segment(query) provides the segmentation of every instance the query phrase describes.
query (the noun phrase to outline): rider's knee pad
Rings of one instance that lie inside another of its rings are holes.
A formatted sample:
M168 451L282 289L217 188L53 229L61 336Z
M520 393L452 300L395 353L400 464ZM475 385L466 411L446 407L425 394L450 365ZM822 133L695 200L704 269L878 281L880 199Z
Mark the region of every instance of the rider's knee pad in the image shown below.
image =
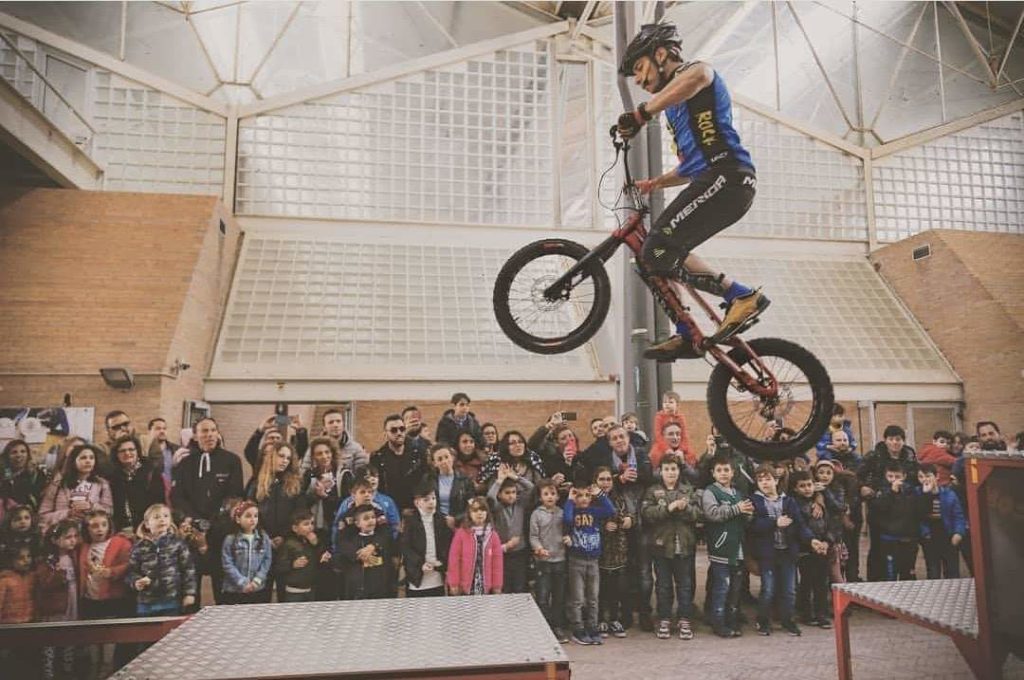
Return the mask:
M670 248L661 239L649 239L644 245L641 255L641 259L648 274L655 276L671 277L677 274L678 268L685 256L680 254L677 250Z

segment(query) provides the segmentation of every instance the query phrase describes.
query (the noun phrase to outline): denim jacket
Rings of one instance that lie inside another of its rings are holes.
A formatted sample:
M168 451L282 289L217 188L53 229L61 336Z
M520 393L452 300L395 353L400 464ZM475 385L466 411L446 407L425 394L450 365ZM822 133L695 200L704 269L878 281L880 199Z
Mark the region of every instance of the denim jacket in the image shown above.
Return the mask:
M262 530L258 530L253 541L244 540L241 533L233 533L225 538L222 548L222 564L224 572L223 592L239 593L252 580L261 589L265 583L272 564L272 546L268 534Z

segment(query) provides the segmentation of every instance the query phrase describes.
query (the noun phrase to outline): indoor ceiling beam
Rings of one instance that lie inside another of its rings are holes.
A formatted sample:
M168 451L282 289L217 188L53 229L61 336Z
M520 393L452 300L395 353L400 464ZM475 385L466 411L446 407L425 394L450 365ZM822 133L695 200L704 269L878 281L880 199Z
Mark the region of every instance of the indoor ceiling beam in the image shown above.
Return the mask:
M946 8L955 19L961 31L982 67L988 76L989 84L994 87L996 85L995 74L984 49L975 37L955 2L947 1L943 3Z
M746 19L749 15L759 4L758 0L747 0L733 10L728 18L691 52L694 56L705 56L709 58L715 54L736 29L742 21Z
M996 84L1002 75L1006 66L1011 51L1021 30L1022 24L1024 21L1024 6L1022 9L1015 26L1010 36L1006 49L995 77Z
M443 25L428 9L423 1L418 1L417 4L430 22L442 35L452 48L457 48L459 45L452 35Z
M551 22L555 22L562 21L562 18L555 13L554 14L532 4L528 2L524 2L520 0L502 0L501 4L529 17L536 20Z
M922 22L928 7L927 3L920 3L921 8L910 32L901 50L894 67L888 84L884 93L880 99L879 105L871 121L866 127L873 131L888 101L891 92L894 87L903 64L910 50L909 45L913 44L914 40Z
M598 5L598 0L588 0L576 24L573 28L570 37L571 40L575 40L580 36L582 28L586 26L588 20Z
M1002 117L1024 110L1024 98L1020 98L992 108L981 111L962 118L893 140L870 150L871 159L879 159L904 150L922 145L929 142Z
M107 54L41 28L33 24L4 13L0 12L0 27L49 46L85 61L95 66L164 93L198 108L223 117L227 117L227 107L225 103L211 99L172 81L163 78Z

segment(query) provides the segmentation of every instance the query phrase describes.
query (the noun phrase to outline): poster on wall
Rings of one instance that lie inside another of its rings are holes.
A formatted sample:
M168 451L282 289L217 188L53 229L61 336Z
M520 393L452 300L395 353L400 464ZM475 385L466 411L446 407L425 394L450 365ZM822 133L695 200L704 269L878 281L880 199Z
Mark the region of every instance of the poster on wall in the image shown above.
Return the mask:
M92 442L95 409L91 407L0 407L0 449L13 439L23 439L28 443L34 460L41 461L49 451L60 443L67 436L78 436Z

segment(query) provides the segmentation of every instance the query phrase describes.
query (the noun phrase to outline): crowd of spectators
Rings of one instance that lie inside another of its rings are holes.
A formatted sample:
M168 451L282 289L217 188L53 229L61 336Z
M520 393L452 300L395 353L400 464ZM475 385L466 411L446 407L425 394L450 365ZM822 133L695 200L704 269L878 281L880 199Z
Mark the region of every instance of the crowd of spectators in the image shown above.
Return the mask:
M915 579L918 548L923 550L928 579L959 576L961 559L971 566L970 532L964 495L964 453L1008 447L995 422L978 422L974 435L940 431L915 453L899 425L886 426L882 441L862 455L840 406L816 448L791 460L760 464L712 433L699 452L690 439L677 394L668 392L647 436L635 414L594 419L583 434L557 412L530 434L477 421L468 394L456 393L432 436L416 405L384 418L380 446L372 451L353 439L339 410L327 409L313 438L300 421L269 417L256 428L242 450L254 473L244 485L241 458L226 448L214 417L195 422L190 442L172 443L165 419L153 418L141 436L129 414L116 410L106 415L104 443L65 439L47 470L33 461L27 442L13 439L0 454L0 623L169 615L192 612L200 605L202 577L209 577L214 604L233 604L532 592L558 641L593 646L637 628L661 638L695 638L696 546L704 542L709 560L703 615L714 635L737 638L748 621L740 605L754 604L753 628L759 635L802 634L799 624L830 628L829 583L861 580L860 543L865 524L869 539L864 576L869 580ZM86 650L58 646L5 653L19 677L71 677L80 674ZM138 651L129 644L89 650L93 670L119 667ZM750 595L751 574L761 582L757 600ZM1019 433L1008 448L1021 446Z

